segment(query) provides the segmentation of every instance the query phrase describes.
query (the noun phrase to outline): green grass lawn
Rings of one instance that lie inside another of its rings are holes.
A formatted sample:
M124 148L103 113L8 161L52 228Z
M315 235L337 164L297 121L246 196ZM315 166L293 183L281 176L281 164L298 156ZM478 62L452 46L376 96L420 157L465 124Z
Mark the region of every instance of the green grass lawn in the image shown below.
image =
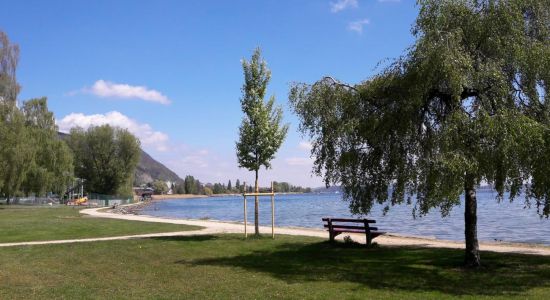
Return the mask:
M0 226L1 230L0 239L0 243L66 239L100 237L124 235L175 231L192 230L199 229L199 227L192 226L119 220L98 218L91 217L79 214L79 208L62 206L56 207L45 207L13 206L0 205Z
M482 252L484 267L478 270L466 270L460 267L463 257L463 251L446 249L392 248L381 247L368 249L356 247L334 246L321 239L291 236L279 236L274 240L267 238L244 240L239 234L99 242L80 244L13 247L0 249L0 299L89 298L144 298L167 299L183 298L204 299L223 298L228 299L301 298L335 299L400 299L485 298L550 299L550 257L488 253Z

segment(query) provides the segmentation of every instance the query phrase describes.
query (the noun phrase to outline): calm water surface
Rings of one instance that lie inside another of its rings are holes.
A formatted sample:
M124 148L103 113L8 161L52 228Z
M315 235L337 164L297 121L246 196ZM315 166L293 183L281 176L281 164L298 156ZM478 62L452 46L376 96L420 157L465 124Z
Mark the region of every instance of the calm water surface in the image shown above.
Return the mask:
M524 209L523 197L519 197L512 203L504 201L499 204L495 199L495 193L488 191L478 191L478 235L480 240L489 241L499 240L512 242L539 243L550 245L550 220L545 218L541 219L534 208ZM413 219L412 214L412 206L403 205L390 208L389 212L384 217L381 206L376 206L367 217L376 219L379 230L406 235L413 235L460 241L464 240L463 206L454 207L449 217L442 218L438 210L434 210L424 217ZM340 194L303 194L299 195L276 195L275 200L275 220L276 226L292 226L316 228L323 228L321 217L359 217L350 215L347 202L343 201ZM165 217L198 219L205 218L226 221L243 221L243 197L218 197L191 199L179 199L160 201L142 211L142 214ZM270 226L271 218L270 197L260 197L260 224ZM248 221L253 220L254 203L253 197L247 201Z

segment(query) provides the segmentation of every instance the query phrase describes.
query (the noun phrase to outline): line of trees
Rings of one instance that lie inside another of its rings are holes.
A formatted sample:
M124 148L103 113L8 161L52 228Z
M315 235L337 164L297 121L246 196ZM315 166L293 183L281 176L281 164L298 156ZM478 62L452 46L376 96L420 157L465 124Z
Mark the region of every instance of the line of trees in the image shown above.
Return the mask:
M202 195L225 194L236 194L244 192L244 186L238 178L233 185L232 180L228 180L227 184L221 183L208 183L204 184L190 175L187 175L183 181L178 183L172 183L170 187L165 181L157 180L150 183L146 186L153 188L155 194L164 194L168 192L171 187L173 193L178 194L195 194ZM286 182L273 182L275 192L280 193L308 193L312 191L311 188L307 187L296 186ZM247 185L247 192L253 192L255 187L251 185Z
M48 111L46 98L34 99L25 102L22 109L17 108L14 101L3 99L0 103L0 194L10 203L12 197L32 194L42 196L49 192L60 194L64 192L72 180L73 170L73 154L67 145L57 137L57 130L52 113Z
M11 44L6 34L0 31L0 196L6 198L9 205L13 196L34 194L44 196L47 192L62 193L71 182L73 171L73 156L68 146L57 138L57 130L53 113L47 109L47 98L34 99L24 102L21 108L17 107L17 96L21 88L16 79L16 70L19 58L19 46Z
M131 195L133 175L140 156L139 140L126 130L107 126L92 127L85 131L79 128L71 130L71 136L65 141L60 138L53 113L48 110L46 97L26 101L18 108L17 99L20 87L16 79L16 72L19 56L19 47L10 43L6 34L0 31L0 197L6 198L8 205L13 197L29 195L44 196L51 193L63 196L76 177L85 179L85 191L106 194L118 194Z

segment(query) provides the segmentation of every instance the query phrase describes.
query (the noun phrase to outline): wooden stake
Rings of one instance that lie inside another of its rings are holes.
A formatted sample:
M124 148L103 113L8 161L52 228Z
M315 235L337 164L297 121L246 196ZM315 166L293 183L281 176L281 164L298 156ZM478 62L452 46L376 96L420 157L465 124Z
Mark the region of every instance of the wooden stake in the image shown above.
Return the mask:
M246 184L247 183L243 182L244 192L243 191L244 201L244 230L245 238L247 238L247 209L246 192Z
M274 239L274 205L274 185L272 181L271 183L271 204L272 222L272 238Z

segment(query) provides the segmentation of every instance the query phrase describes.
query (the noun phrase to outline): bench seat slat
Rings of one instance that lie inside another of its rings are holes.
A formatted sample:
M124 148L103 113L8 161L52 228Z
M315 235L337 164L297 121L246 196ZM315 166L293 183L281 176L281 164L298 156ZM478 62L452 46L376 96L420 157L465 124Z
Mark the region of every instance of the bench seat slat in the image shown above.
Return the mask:
M355 219L337 218L331 218L329 219L333 222L347 222L364 223L364 219ZM367 223L376 223L376 220L371 220L367 219ZM329 218L322 218L323 221L328 222Z
M365 231L365 227L363 226L342 225L337 224L333 224L332 227L334 229L360 229L364 231ZM370 227L369 225L369 230L371 231L375 231L379 229L376 227ZM325 228L329 228L329 226L328 225L324 225Z
M336 229L332 231L336 233L365 233L365 231L363 230L340 230ZM386 232L375 231L371 231L370 233L373 238L378 236L381 235L386 234Z

